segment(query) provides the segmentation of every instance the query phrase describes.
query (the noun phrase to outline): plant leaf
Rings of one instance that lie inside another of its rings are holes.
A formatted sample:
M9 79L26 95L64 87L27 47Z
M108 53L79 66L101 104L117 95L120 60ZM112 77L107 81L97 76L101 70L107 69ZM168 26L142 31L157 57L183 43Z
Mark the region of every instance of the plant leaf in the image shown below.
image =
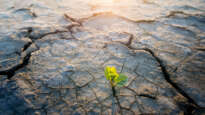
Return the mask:
M109 80L111 80L111 76L109 74L110 68L111 67L107 66L104 71L106 79Z
M115 67L111 67L107 66L104 71L105 75L105 76L107 79L108 80L112 81L113 80L117 78L118 78L119 74L118 75L117 71Z
M115 84L119 87L121 87L125 85L128 80L128 77L127 76L123 74L119 74L119 75L120 76L115 79L114 80Z
M115 67L111 67L109 73L109 74L111 78L111 79L115 79L119 77L119 73L118 75L117 71Z

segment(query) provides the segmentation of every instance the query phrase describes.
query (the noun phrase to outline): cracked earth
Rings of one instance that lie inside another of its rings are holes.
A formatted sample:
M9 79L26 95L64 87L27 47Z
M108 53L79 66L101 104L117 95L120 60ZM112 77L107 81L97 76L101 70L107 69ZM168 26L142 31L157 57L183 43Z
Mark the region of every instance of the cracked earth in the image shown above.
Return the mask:
M137 1L131 0L115 0L111 3L83 0L70 1L62 0L46 0L42 1L34 0L27 1L23 0L0 0L0 115L11 115L15 114L20 115L93 115L131 115L148 114L179 115L188 114L201 115L205 114L205 6L205 2L202 0L179 1L173 0L141 0ZM115 66L119 72L121 72L128 76L128 81L124 87L113 90L109 83L104 76L104 68L107 66Z

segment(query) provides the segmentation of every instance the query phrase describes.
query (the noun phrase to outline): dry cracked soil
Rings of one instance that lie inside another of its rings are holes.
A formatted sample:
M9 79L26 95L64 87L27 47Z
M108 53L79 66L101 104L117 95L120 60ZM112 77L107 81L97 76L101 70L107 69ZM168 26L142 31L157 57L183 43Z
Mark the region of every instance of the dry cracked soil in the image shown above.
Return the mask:
M163 115L204 115L205 113L205 0L116 0L10 0L0 0L0 115L138 115L142 114ZM115 66L119 72L121 72L128 76L128 81L124 87L116 88L114 93L109 83L104 76L104 68L107 66Z

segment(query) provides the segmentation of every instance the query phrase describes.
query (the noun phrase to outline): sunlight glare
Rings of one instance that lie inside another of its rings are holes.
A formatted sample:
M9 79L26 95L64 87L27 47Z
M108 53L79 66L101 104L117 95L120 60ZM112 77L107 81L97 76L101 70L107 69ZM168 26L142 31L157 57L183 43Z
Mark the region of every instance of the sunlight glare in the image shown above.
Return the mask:
M91 0L93 4L94 3L99 4L108 5L113 4L115 0Z

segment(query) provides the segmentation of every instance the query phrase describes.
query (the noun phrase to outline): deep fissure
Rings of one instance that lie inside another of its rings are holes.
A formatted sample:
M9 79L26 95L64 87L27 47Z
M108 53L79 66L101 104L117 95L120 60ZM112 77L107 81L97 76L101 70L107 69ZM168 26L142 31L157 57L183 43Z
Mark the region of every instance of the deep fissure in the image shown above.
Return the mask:
M35 50L30 52L23 57L21 57L22 59L21 58L20 63L16 64L12 67L8 69L0 71L0 75L6 75L8 79L10 79L15 75L16 71L17 71L23 68L28 65L30 58L32 53L40 49L38 48ZM67 32L69 31L58 31L58 30L56 31L43 34L38 38L35 38L30 35L33 31L33 28L31 27L26 28L27 30L27 35L24 36L30 38L32 42L30 42L26 43L22 49L22 53L21 51L20 56L24 55L22 54L27 52L26 51L30 46L31 48L31 45L35 43L35 41L40 39L46 36L51 34L55 34L60 33Z
M175 88L177 92L178 92L188 100L188 104L187 104L183 106L187 108L186 109L185 113L189 112L188 111L192 112L197 109L200 108L196 102L184 91L176 84L170 79L170 76L166 69L166 68L163 63L155 54L152 50L148 48L144 48L138 49L132 48L130 45L129 49L130 48L134 50L143 50L148 52L154 57L157 62L158 62L163 74L166 81L173 87L174 87L174 90Z

